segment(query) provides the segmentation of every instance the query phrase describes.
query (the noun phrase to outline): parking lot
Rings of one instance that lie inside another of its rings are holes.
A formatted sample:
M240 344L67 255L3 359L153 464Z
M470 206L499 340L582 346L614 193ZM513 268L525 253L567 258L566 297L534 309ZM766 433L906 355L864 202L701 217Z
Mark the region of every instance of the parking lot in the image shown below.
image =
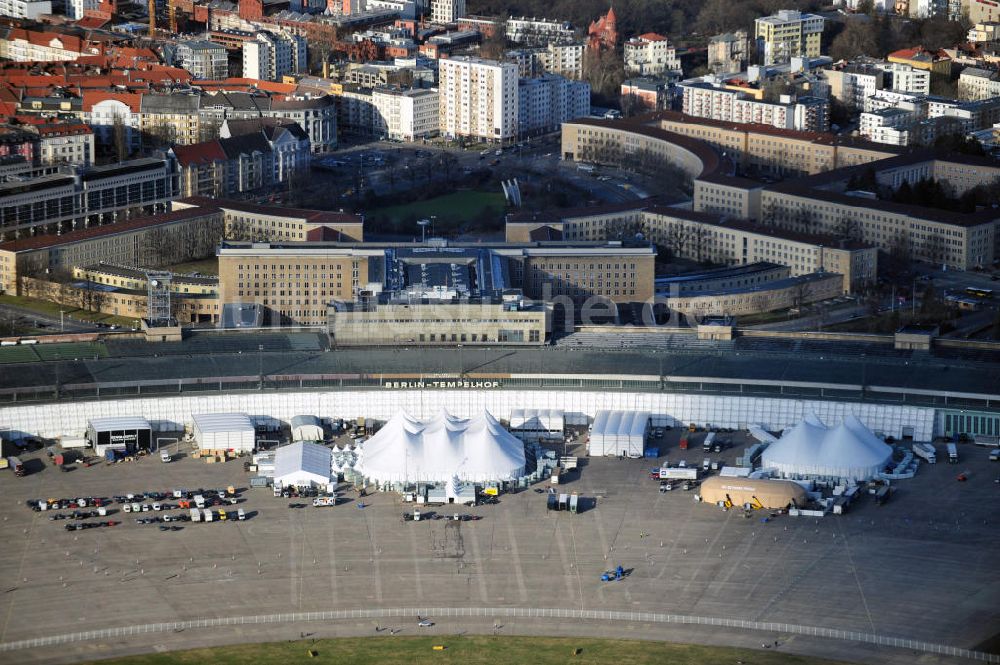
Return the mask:
M138 461L58 472L51 464L20 479L4 473L0 509L7 538L0 552L0 575L5 579L0 642L106 627L221 616L353 608L425 606L454 607L552 607L636 610L816 625L971 647L1000 632L1000 570L994 565L1000 534L994 523L1000 465L988 463L986 448L962 445L959 465L923 466L915 479L899 483L894 499L879 508L866 496L847 515L813 519L781 517L766 523L692 501L695 492L661 492L647 476L653 460L582 459L581 469L564 478L559 489L591 499L580 514L547 511L545 496L530 489L501 496L498 504L464 508L427 508L445 515L474 513L480 520L402 522L402 512L413 507L395 495L343 493L347 500L335 507L314 508L309 501L274 497L270 489L247 489L249 476L239 461L211 464L185 456L165 465L154 455ZM122 521L118 526L72 532L25 506L25 500L226 487L240 488L238 506L249 515L245 521L176 524L182 528L164 531L117 511L103 519ZM690 450L678 451L678 429L664 436L663 451L669 461L699 465L705 456L695 436ZM72 660L73 654L42 650L12 654L17 662ZM135 646L104 643L86 652L93 658ZM601 574L620 565L628 573L622 581L601 582ZM743 449L737 445L716 456L731 462ZM960 470L969 472L968 482L955 482ZM436 630L456 630L439 621ZM175 648L188 638L172 637ZM579 443L568 454L583 454Z

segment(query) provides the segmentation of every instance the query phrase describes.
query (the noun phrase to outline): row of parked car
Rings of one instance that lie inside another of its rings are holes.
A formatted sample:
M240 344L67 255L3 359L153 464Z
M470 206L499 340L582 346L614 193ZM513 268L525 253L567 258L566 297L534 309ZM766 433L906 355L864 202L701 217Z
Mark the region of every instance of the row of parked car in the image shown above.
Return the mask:
M64 526L65 530L71 531L81 530L104 527L112 527L120 524L120 522L108 520L110 521L90 522L81 522L69 523Z

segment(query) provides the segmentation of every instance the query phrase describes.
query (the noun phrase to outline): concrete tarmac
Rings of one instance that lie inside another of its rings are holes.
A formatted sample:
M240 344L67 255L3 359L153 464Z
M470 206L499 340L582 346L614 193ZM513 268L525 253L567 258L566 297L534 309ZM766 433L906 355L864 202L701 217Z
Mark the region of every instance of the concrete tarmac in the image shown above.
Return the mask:
M995 564L1000 534L994 523L998 465L987 462L987 449L963 444L960 465L923 466L915 479L899 483L891 502L879 508L865 495L847 515L816 519L777 517L764 524L758 511L752 519L693 501L694 492L659 493L647 474L653 460L590 459L558 489L591 499L588 510L576 515L546 511L545 496L529 489L501 497L500 504L466 508L426 508L443 514L466 513L483 516L480 521L401 521L402 512L413 508L391 493L365 497L363 510L353 500L331 508L288 508L310 500L274 498L269 490L244 490L240 505L252 516L245 522L184 523L181 531L164 532L119 512L120 526L74 532L23 505L28 498L85 496L180 488L248 486L248 478L238 462L210 465L187 457L166 465L151 456L135 463L57 471L50 465L23 478L3 474L0 514L6 537L0 551L0 642L104 628L203 618L356 608L439 607L548 607L658 612L820 626L971 648L1000 631L1000 571ZM913 662L913 654L845 642L684 626L528 620L507 621L505 633L602 635L757 646L771 638L785 642L787 650L861 662ZM70 662L133 652L255 640L290 639L306 631L321 636L374 633L371 622L208 629L142 636L118 643L81 643L49 649L0 653L0 662ZM443 621L434 630L490 632L492 621ZM701 463L701 450L678 451L673 438L661 443L671 462ZM620 564L632 572L620 583L601 583L600 572ZM398 627L416 632L415 620L398 620ZM969 471L969 482L955 482L958 471ZM731 463L738 451L731 449L720 456ZM947 662L923 654L920 662Z

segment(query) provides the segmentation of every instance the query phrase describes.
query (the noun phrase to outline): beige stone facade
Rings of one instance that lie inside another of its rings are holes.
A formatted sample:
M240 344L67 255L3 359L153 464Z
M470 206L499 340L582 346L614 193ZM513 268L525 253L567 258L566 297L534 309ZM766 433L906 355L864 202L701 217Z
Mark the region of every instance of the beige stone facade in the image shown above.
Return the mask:
M173 210L180 210L196 207L214 206L222 211L226 229L226 238L239 241L272 242L318 240L333 240L347 242L360 242L364 240L363 217L355 214L261 205L243 201L221 200L195 196L173 202Z
M686 315L702 316L711 315L744 316L781 310L839 297L843 291L843 276L835 273L815 273L799 277L782 280L757 288L715 293L668 296L665 303L670 311Z
M156 267L211 255L223 233L223 214L218 208L192 208L149 217L138 218L110 225L82 229L61 235L42 235L0 244L0 292L17 293L19 278L56 273L70 273L75 267L106 263Z
M428 345L485 345L489 344L540 345L547 342L551 332L551 307L543 304L531 305L516 309L499 303L458 302L454 303L404 304L380 304L348 309L329 307L328 327L332 346L398 345L403 344Z
M220 299L224 303L257 303L263 305L283 323L318 326L327 324L327 305L332 301L354 302L362 290L369 288L371 278L381 279L379 271L369 274L371 262L384 263L387 248L410 249L412 244L395 245L318 243L265 244L261 243L225 243L219 250ZM545 302L563 297L576 304L597 300L614 303L643 302L652 299L655 255L652 247L623 247L618 244L582 243L576 247L562 244L529 243L525 244L476 244L476 248L488 249L507 265L511 288L520 289L526 298Z

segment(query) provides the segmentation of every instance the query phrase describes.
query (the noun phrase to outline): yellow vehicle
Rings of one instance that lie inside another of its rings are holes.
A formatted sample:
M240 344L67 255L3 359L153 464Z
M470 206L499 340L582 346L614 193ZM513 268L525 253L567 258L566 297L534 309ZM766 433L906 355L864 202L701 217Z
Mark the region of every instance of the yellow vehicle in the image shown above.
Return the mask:
M218 511L218 520L223 521L227 520L227 514L224 510L220 509Z
M498 496L498 488L494 487L488 487L483 490L484 495L494 496Z

